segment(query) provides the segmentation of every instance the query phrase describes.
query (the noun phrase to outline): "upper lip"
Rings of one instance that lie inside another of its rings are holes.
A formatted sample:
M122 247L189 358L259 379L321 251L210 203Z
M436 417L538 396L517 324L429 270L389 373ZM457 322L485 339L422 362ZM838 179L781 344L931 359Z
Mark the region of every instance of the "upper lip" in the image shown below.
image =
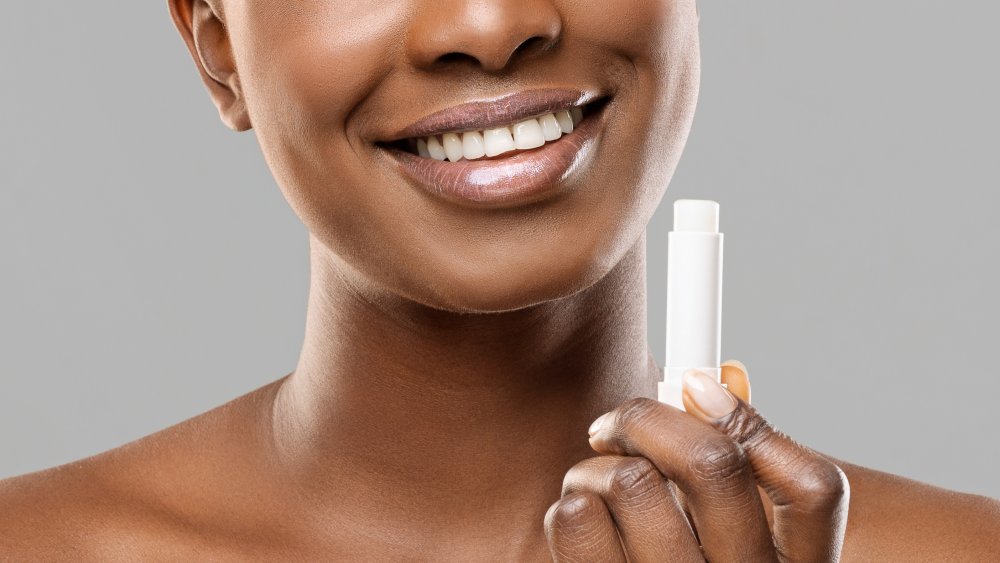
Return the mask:
M385 142L391 142L414 137L422 137L454 131L489 129L509 124L524 119L547 113L587 104L601 97L597 92L572 89L535 89L505 95L488 100L468 102L435 112L409 125L390 136Z

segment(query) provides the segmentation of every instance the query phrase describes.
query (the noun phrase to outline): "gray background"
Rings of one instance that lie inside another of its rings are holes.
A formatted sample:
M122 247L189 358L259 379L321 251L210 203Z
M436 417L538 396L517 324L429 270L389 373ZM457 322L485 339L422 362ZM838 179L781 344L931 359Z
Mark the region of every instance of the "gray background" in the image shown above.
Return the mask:
M1000 314L998 255L998 148L997 5L991 2L867 1L842 2L702 2L703 88L694 127L678 172L650 228L650 344L663 362L665 246L673 199L686 197L718 199L726 238L724 357L741 359L750 367L755 403L775 424L806 445L847 460L951 488L999 497L996 396L1000 390L996 319ZM294 367L302 337L308 272L306 232L275 186L252 134L235 135L222 125L162 2L83 2L64 1L10 3L0 21L0 378L0 477L33 471L104 451L210 409L287 373Z

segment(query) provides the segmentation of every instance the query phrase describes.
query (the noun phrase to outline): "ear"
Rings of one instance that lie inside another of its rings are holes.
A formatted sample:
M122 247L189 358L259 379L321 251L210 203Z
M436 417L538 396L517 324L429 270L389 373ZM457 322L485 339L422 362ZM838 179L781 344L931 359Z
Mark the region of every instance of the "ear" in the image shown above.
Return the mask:
M217 9L210 5L208 0L168 0L171 16L176 27L186 44L224 124L235 131L244 131L250 129L251 125L238 75L235 66L229 34L224 22Z

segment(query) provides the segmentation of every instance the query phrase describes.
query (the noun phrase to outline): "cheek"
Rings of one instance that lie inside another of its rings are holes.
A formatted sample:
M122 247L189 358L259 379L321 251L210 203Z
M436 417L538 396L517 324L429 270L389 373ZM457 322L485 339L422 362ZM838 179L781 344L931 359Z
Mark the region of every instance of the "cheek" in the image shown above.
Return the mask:
M338 159L329 159L330 153L343 154L348 138L343 125L354 110L378 84L379 78L389 71L394 39L405 26L404 0L384 0L378 10L372 10L370 1L354 0L299 0L290 3L273 0L245 0L235 20L233 38L241 80L251 121L268 161L280 165L291 159L298 160L297 167L321 164L324 169L337 165Z
M600 157L612 172L606 176L608 182L617 185L619 219L626 222L621 227L632 227L633 231L625 236L629 241L638 235L638 228L644 229L664 194L682 155L694 117L700 84L700 59L698 22L694 0L589 0L585 2L573 2L567 27L593 49L595 59L606 58L607 62L603 67L617 88L615 113L608 126L608 142L604 143Z
M238 62L251 120L265 158L288 202L310 230L319 233L335 227L342 232L371 205L372 186L360 183L370 171L365 169L356 152L363 150L346 126L356 117L356 110L378 87L380 78L391 70L396 39L406 26L405 1L381 1L379 10L373 10L370 1L338 1L303 0L278 9L279 2L256 2L262 6L240 18L242 25L237 35L241 55Z
M685 50L684 44L697 37L697 20L694 0L575 0L566 2L564 16L570 29L589 39L627 55L639 66L646 60L661 58L676 49Z
M630 64L613 66L630 102L631 110L626 118L639 117L646 119L646 123L630 123L632 132L647 136L651 147L682 147L692 120L700 81L700 59L698 25L694 0L589 0L573 3L572 25L590 42L594 43L604 52L613 53ZM607 17L612 12L616 17Z
M620 16L603 20L596 18L587 22L597 35L602 28L606 49L619 53L631 62L628 69L631 79L621 80L626 86L623 96L628 102L615 131L616 138L632 140L620 142L620 146L630 146L635 152L626 160L634 165L634 170L622 171L622 177L629 173L637 191L634 199L635 211L644 229L664 195L680 160L693 123L700 87L700 53L697 14L693 0L610 0L606 7Z

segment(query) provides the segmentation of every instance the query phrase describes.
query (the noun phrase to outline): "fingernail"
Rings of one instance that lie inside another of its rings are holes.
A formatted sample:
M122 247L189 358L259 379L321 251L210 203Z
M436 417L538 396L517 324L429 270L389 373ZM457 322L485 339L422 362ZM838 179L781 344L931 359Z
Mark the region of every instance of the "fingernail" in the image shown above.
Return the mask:
M746 375L748 375L748 370L744 364L738 360L733 359L722 362L722 365L731 365L737 367Z
M609 419L609 412L602 415L593 421L588 430L588 434L592 437L601 430L606 421Z
M737 405L735 398L724 388L712 378L700 371L692 369L685 372L683 378L684 386L695 403L707 416L718 419L727 415L733 411Z

